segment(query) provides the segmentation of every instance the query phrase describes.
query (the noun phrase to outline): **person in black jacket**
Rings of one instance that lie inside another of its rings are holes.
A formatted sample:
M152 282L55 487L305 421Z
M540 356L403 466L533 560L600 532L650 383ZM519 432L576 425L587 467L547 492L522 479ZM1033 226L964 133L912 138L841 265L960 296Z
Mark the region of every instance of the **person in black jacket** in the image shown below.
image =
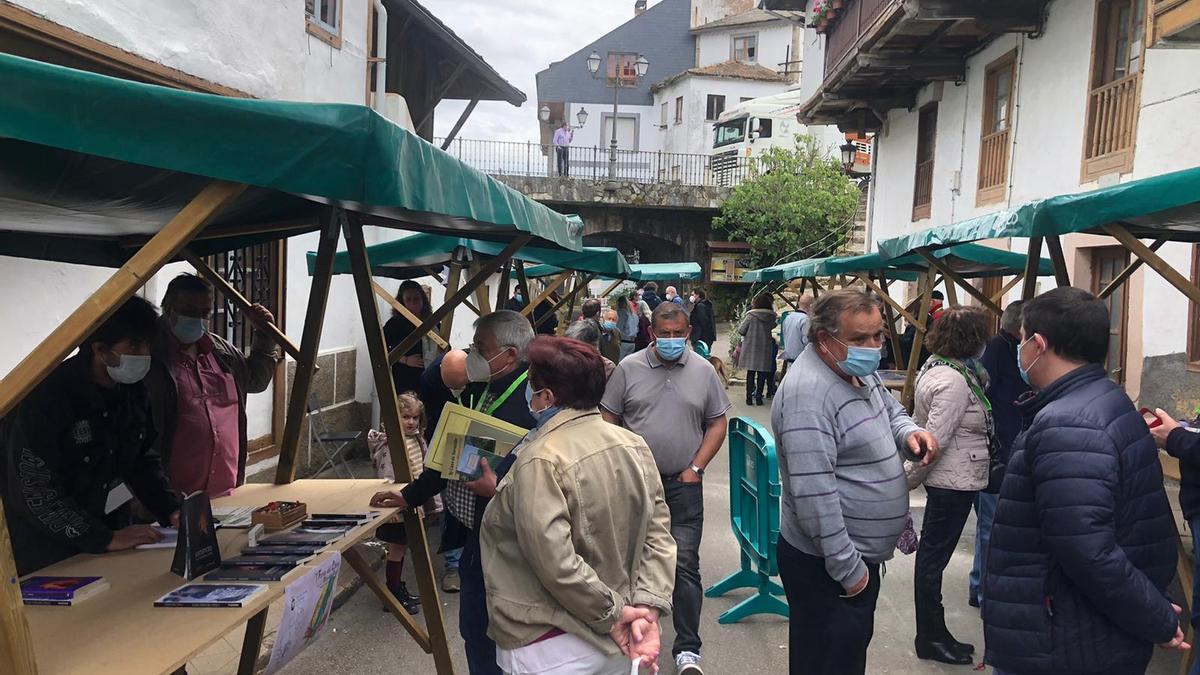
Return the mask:
M148 301L136 296L127 301L81 345L79 353L63 362L0 423L0 445L5 455L0 467L0 495L3 499L18 575L24 575L77 554L120 551L163 538L153 526L131 524L130 503L135 496L165 525L177 525L179 500L169 487L159 458L153 447L155 435L145 386L141 382L150 368L150 346L158 330L156 309Z
M642 300L646 302L650 310L653 311L663 300L657 295L658 287L657 282L649 281L643 287Z
M1179 499L1184 518L1192 532L1196 569L1200 572L1200 538L1197 534L1200 529L1200 434L1195 426L1182 424L1162 409L1156 409L1156 415L1162 423L1150 429L1157 446L1178 460L1181 474ZM1200 584L1192 584L1191 624L1194 628L1200 626ZM1196 659L1190 671L1190 675L1200 673L1200 659Z
M698 287L693 290L692 301L692 308L690 312L690 322L692 329L690 337L692 342L703 342L712 348L716 339L716 332L714 312L711 302L707 299L705 291Z
M973 563L969 578L969 605L979 608L981 600L980 582L1004 468L1008 461L1014 440L1021 430L1021 417L1016 401L1031 390L1029 386L1021 377L1017 363L1017 346L1020 342L1022 301L1014 301L1006 307L1001 317L999 333L987 342L981 361L990 378L985 393L991 404L995 430L995 456L988 488L978 493L974 504L977 520Z
M1087 291L1063 286L1024 304L1021 342L1018 348L1018 367L1037 392L1019 402L1024 427L1013 446L993 523L983 584L986 661L1000 673L1079 675L1144 673L1156 644L1173 649L1187 649L1175 607L1165 595L1177 564L1175 524L1164 488L1157 450L1144 421L1124 391L1109 379L1104 367L1108 349L1109 316L1105 304Z

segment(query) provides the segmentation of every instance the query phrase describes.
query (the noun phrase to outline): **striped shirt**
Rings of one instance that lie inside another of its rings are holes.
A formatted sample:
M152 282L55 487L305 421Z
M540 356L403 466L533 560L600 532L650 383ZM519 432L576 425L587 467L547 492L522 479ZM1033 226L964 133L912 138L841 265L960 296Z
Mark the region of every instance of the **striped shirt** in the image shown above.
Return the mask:
M876 564L891 558L908 511L908 491L899 449L907 456L906 439L919 428L875 375L861 379L865 386L855 387L838 376L821 360L815 344L810 344L789 370L775 398L772 413L772 425L779 453L779 468L783 485L781 536L799 551L824 558L828 575L848 589L866 574L865 560Z

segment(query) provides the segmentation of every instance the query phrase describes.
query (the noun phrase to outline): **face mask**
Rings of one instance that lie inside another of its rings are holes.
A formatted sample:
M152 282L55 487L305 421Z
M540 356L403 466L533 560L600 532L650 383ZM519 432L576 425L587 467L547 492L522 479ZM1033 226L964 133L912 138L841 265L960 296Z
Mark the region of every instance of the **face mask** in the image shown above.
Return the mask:
M882 348L859 347L847 345L834 337L833 339L847 348L847 355L846 359L839 361L838 366L845 374L858 377L865 377L870 375L878 369L881 359Z
M523 301L523 295L519 293L515 295L516 300L519 302Z
M536 423L535 428L542 426L547 421L562 409L554 405L548 406L540 410L535 410L532 406L532 399L535 394L545 391L545 388L536 391L532 390L532 384L527 384L525 395L528 408Z
M697 302L698 300L697 296L693 295L691 297L690 295L690 300L693 304Z
M603 329L607 331L611 331L616 329L616 323L613 321L603 321L602 324Z
M449 390L452 395L455 399L459 399L465 391L465 388L459 388L455 389L451 389Z
M208 322L204 319L194 317L182 316L177 316L172 329L174 335L182 344L193 344L203 337L207 333Z
M107 373L113 381L122 384L134 384L143 380L151 368L151 357L147 355L118 354L119 362L117 366L106 366Z
M1027 370L1022 364L1021 355L1022 347L1030 341L1034 339L1032 335L1028 340L1019 344L1017 348L1017 363L1020 375L1023 381L1029 386L1033 386L1029 378L1029 369L1032 369L1040 359L1041 355L1034 360Z
M491 362L504 354L506 350L503 350L491 359L484 358L480 352L476 350L472 350L468 355L466 361L466 369L469 382L489 382L491 378Z
M662 359L669 361L674 361L679 359L684 353L686 346L686 338L681 337L677 338L656 338L656 349Z

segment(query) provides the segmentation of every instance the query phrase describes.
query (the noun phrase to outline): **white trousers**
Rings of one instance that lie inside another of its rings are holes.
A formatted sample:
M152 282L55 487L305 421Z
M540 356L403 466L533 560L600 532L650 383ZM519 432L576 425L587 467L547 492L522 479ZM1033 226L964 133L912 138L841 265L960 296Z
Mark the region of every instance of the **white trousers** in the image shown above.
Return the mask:
M627 675L630 671L631 661L622 655L610 657L574 635L565 634L513 650L497 649L497 663L502 671L510 675Z

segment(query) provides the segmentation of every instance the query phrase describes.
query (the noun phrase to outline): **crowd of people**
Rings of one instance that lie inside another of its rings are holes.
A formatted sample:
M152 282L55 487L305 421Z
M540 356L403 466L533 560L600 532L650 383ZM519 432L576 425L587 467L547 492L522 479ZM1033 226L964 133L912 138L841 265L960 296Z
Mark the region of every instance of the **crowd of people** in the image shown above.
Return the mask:
M934 306L910 415L880 378L887 329L879 297L851 288L800 298L780 326L770 295L758 295L736 327L749 407L769 399L782 488L778 567L790 607L790 673L864 674L886 567L896 550L915 554L912 627L916 657L957 666L976 661L977 646L958 640L947 627L943 577L973 508L977 518L974 565L964 601L983 610L982 660L1006 675L1144 673L1155 646L1186 651L1182 623L1167 590L1178 566L1177 536L1158 461L1159 447L1182 461L1184 517L1200 524L1200 435L1162 410L1145 417L1105 372L1109 319L1106 304L1085 290L1060 288L1006 307L998 328L977 308ZM553 310L529 311L527 289L517 288L507 307L478 318L468 347L443 351L429 338L418 341L393 367L407 460L415 480L372 497L372 506L423 509L442 518L443 590L460 593L459 629L471 675L502 673L625 673L633 660L657 672L665 619L675 628L669 657L680 675L702 675L700 551L704 520L704 474L725 442L731 402L707 353L717 337L713 307L700 288L685 297L652 282L608 300L589 298L559 336L541 333ZM214 290L201 278L183 274L170 283L160 312L143 298L129 299L0 424L5 459L0 484L19 574L26 574L73 555L127 549L162 537L151 523L176 524L181 493L227 494L246 479L246 396L269 386L280 355L264 332L256 331L248 354L209 331ZM450 401L530 431L516 448L474 482L451 481L422 464L433 429ZM398 289L399 310L382 327L390 348L405 340L431 311L427 290L408 280ZM386 585L411 614L421 602L403 583L406 531L398 520L381 526L377 536L387 544ZM379 475L394 478L384 437L371 436ZM926 495L918 536L908 495L920 486ZM254 307L257 323L274 321L266 308Z

